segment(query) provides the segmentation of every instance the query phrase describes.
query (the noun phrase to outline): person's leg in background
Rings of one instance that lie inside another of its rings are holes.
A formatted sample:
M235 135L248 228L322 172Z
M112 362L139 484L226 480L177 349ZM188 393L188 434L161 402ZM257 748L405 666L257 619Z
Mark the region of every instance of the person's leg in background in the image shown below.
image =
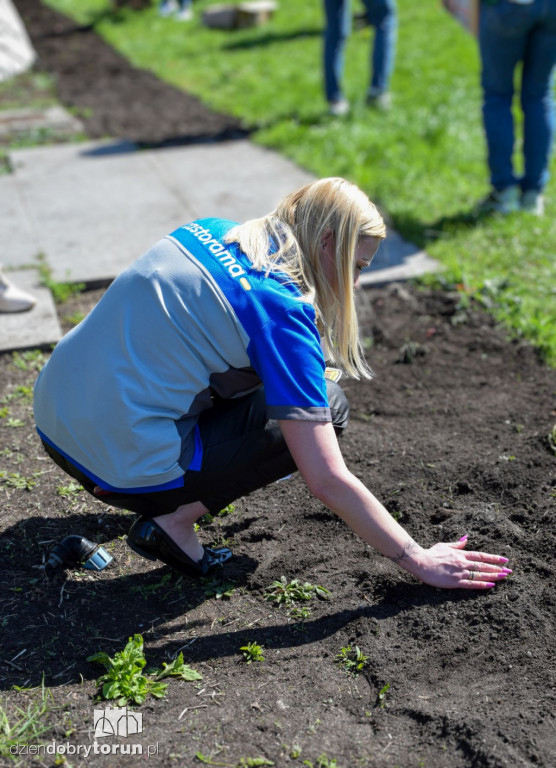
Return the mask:
M524 59L528 35L533 23L534 5L521 5L501 0L495 4L481 4L479 23L479 47L482 67L481 82L483 93L483 120L487 146L487 157L490 174L491 194L478 206L482 212L499 212L505 214L519 210L521 193L518 179L514 171L513 158L515 136L512 109L515 70L519 62Z
M367 104L383 109L387 109L391 106L390 82L395 60L397 37L397 12L395 0L364 0L368 21L374 28L375 34L371 57L371 78L367 96Z
M325 93L329 106L330 114L337 116L346 114L349 110L349 104L344 95L342 86L346 43L351 31L351 0L324 0L325 19L324 46L324 75Z
M524 175L521 182L522 190L522 209L540 215L544 214L544 198L542 193L549 179L549 166L554 134L555 122L553 90L556 67L556 2L544 4L545 15L529 35L523 63L521 95L521 104L524 116L524 140L523 144L524 164Z

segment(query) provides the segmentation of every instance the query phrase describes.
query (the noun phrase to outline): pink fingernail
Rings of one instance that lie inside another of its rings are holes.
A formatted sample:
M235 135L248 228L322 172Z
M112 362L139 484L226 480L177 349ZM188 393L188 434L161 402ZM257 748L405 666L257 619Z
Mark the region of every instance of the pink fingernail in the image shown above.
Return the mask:
M505 574L509 575L510 574L514 572L511 569L507 568L503 568L502 570Z
M494 587L495 585L495 583L490 582L486 582L486 586L489 587Z
M504 557L500 557L499 560L501 562L505 563L509 562L509 559Z
M459 541L463 541L467 539L468 537L468 535L466 535L462 536L459 540Z

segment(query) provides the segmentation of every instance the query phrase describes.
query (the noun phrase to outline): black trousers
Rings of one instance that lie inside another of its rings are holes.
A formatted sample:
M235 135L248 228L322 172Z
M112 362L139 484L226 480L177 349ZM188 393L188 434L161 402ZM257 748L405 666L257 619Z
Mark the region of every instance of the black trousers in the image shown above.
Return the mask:
M202 413L198 423L203 450L201 471L190 470L185 473L183 487L164 491L128 494L103 491L76 467L49 445L44 444L47 453L65 472L81 483L87 492L109 505L132 511L147 517L154 517L173 512L183 504L201 501L213 515L233 501L296 471L296 466L284 440L277 421L267 419L264 390L261 388L247 396L230 400L216 399L212 408ZM328 395L333 425L338 436L348 424L349 406L343 390L335 382L327 381Z

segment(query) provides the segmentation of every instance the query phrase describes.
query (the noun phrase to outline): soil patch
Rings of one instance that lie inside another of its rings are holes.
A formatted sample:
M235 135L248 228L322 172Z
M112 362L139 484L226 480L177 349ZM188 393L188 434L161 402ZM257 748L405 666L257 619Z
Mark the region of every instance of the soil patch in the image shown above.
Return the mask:
M17 0L16 4L39 58L39 66L55 75L58 95L64 105L75 109L84 124L89 138L122 138L149 145L182 143L243 137L247 133L236 118L210 110L195 97L158 80L152 73L131 66L127 61L96 34L93 26L80 26L37 0ZM137 1L124 3L139 8L146 4Z
M507 340L489 317L476 309L461 311L457 295L393 286L364 292L360 300L363 331L376 377L371 383L346 382L353 417L342 444L346 462L422 545L469 535L469 548L505 553L515 574L489 593L442 591L423 586L358 540L342 522L311 497L301 480L295 476L239 501L233 513L204 526L204 542L230 542L235 555L215 581L195 582L133 555L123 540L134 516L107 507L80 494L42 452L32 424L31 386L47 355L41 352L0 356L0 496L2 500L1 551L0 684L2 704L10 714L38 695L11 689L40 685L42 677L53 694L48 743L92 746L93 712L105 705L94 700L101 668L85 660L100 649L114 655L135 632L143 635L148 663L158 667L182 650L186 661L204 676L200 683L171 680L166 699L148 699L142 707L143 733L135 737L98 739L98 744L154 746L148 766L201 765L197 753L219 765L254 765L247 759L264 758L278 766L402 768L550 768L556 750L554 712L554 505L556 486L554 447L549 438L555 419L556 372L545 367L528 344ZM80 534L104 545L114 555L114 564L99 574L75 569L49 580L40 567L55 544L69 534ZM309 600L305 617L265 600L266 589L283 576L330 589L329 600ZM44 66L54 73L64 69L64 44L43 57L41 45L54 40L44 8L33 0L18 1ZM334 661L339 651L357 645L369 659L360 674L350 675ZM87 759L67 756L71 765L137 766L137 756L90 754ZM60 307L61 320L93 307L102 292L87 292ZM107 127L120 78L114 78L108 102L97 98L94 120ZM265 660L246 665L239 649L250 641L263 645ZM89 44L107 48L89 31ZM39 764L33 756L25 756L21 765ZM82 91L86 92L89 74L83 72Z
M159 666L182 650L187 661L204 676L202 683L171 682L165 700L148 699L142 707L144 730L138 744L159 747L147 764L166 767L172 754L186 767L197 765L196 752L233 767L243 758L265 757L279 767L310 760L314 765L514 768L518 766L550 766L554 749L553 656L555 459L547 436L553 424L556 374L542 365L528 345L506 341L487 316L475 311L459 316L455 296L394 287L364 293L376 316L364 334L376 340L369 354L377 376L370 384L346 383L353 419L342 443L346 461L418 541L426 545L470 534L470 548L507 554L515 574L486 595L424 587L361 542L294 477L239 501L233 514L215 520L202 531L205 542L230 543L236 555L216 579L198 583L135 556L122 540L134 516L110 509L71 489L70 480L45 458L34 433L29 388L45 357L40 353L0 357L0 387L6 412L0 423L2 446L2 601L0 686L10 705L21 704L22 694L9 693L13 685L37 686L43 676L54 697L52 738L59 744L91 745L96 678L102 670L85 659L100 650L115 654L135 632L143 635L148 663ZM80 534L105 545L116 559L102 574L73 570L49 581L39 567L55 544L70 534ZM330 598L300 605L311 612L305 619L265 600L265 591L282 576L330 589ZM334 661L337 653L355 645L369 658L361 674L349 675ZM63 316L85 311L101 293L84 293L62 309ZM265 662L246 664L239 649L250 641L264 646ZM87 758L90 765L134 765L137 758L98 754Z

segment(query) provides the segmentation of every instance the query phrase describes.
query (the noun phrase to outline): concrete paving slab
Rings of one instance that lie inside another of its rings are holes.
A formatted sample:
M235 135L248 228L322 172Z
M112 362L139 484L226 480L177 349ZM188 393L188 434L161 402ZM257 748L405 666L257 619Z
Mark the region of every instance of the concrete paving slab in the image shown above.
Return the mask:
M0 137L4 138L17 134L41 131L45 131L58 138L78 134L84 130L82 122L60 105L54 105L46 108L29 108L14 110L8 110L0 112Z
M192 207L195 217L217 216L240 222L264 215L275 208L282 198L293 190L313 181L315 177L275 152L258 146L246 140L239 140L181 148L148 151L149 159L167 185L171 187L177 197L185 197Z
M0 264L14 267L29 266L36 262L37 257L41 251L41 245L32 223L34 219L25 204L25 199L21 197L23 191L18 184L14 175L0 176Z
M59 341L62 333L53 299L50 290L39 284L38 270L16 270L8 273L8 277L17 287L29 292L36 297L37 303L31 310L19 313L0 313L0 353L17 350L41 347L46 347Z
M439 263L434 260L423 250L405 240L394 230L388 229L386 239L381 243L378 251L370 267L363 270L360 277L360 286L377 287L389 283L407 280L421 276L427 273L439 271L441 267Z
M0 212L0 237L11 245L0 252L6 266L21 266L29 263L31 252L43 252L55 280L91 283L107 283L161 237L191 219L215 215L240 221L260 216L273 209L285 194L315 178L277 153L257 146L246 140L157 149L139 150L130 142L95 142L17 150L9 153L14 173L4 190L0 182L0 202L11 184L21 204L11 216ZM368 274L363 275L362 283L375 285L416 276L437 266L427 255L391 231ZM14 222L26 217L26 226Z

